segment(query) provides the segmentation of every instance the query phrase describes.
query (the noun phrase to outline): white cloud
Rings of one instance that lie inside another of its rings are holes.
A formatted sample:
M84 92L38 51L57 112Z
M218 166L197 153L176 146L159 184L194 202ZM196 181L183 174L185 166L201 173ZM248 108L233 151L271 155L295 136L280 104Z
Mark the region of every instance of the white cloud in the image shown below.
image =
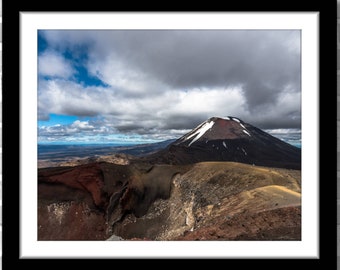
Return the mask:
M179 91L177 94L177 102L163 109L171 115L173 114L178 115L186 115L197 114L204 115L209 118L213 116L232 115L239 116L242 111L244 111L244 107L245 101L240 88L222 89L209 89L205 88L199 89L196 88L185 92Z
M70 78L75 72L75 71L72 67L71 63L65 59L62 55L56 52L51 51L47 51L39 55L38 62L38 71L40 75L46 76L66 78Z
M93 130L94 128L94 126L89 124L89 122L87 121L83 121L78 120L74 121L71 125L71 127L82 130Z
M45 115L49 113L83 116L94 116L100 113L107 113L111 111L110 107L110 103L113 98L114 93L113 89L100 87L85 87L82 85L75 82L57 79L40 82L38 94L39 94L38 104L39 110L39 115Z

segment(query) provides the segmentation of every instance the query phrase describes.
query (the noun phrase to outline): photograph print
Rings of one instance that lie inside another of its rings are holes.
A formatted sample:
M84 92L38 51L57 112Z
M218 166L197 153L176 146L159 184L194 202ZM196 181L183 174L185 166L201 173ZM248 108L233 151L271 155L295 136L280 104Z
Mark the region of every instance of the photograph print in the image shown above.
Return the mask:
M73 246L79 242L82 249L89 241L97 247L109 241L119 255L125 254L127 244L144 243L149 247L137 256L168 256L166 245L178 245L174 255L200 256L213 254L204 245L220 247L213 255L225 257L244 251L243 256L286 256L280 247L291 256L314 256L317 252L315 216L318 199L311 197L317 187L315 149L308 144L315 142L312 134L305 143L303 135L315 130L315 122L304 124L306 113L316 117L316 80L304 81L317 74L313 56L308 63L305 56L315 55L316 47L311 43L307 50L303 42L316 37L316 29L301 22L316 20L315 14L303 14L296 23L284 27L287 21L285 15L271 26L265 20L257 26L249 27L249 21L229 19L225 13L226 23L219 26L216 22L203 28L201 17L196 28L174 25L172 19L167 28L161 19L159 27L150 27L154 22L150 14L141 15L130 25L120 22L113 13L105 15L114 22L101 28L97 22L92 27L74 28L65 26L69 15L54 14L56 19L44 27L43 16L27 14L26 33L36 33L36 69L26 71L36 77L36 102L30 107L34 117L36 141L28 147L36 152L36 160L29 161L36 166L35 204L36 218L33 222L24 216L23 241L37 247L32 252L25 248L27 256L39 250L47 256L53 253L42 248L46 245L59 246L67 241L66 249L58 248L63 256L74 251ZM183 247L193 241L197 245L191 250ZM310 211L301 211L311 198ZM22 180L25 199L30 196ZM29 236L28 229L35 227L35 233ZM76 255L85 256L91 251L87 250ZM307 85L310 100L305 101ZM178 20L184 22L182 13ZM313 168L305 171L307 164ZM102 256L108 255L106 248Z

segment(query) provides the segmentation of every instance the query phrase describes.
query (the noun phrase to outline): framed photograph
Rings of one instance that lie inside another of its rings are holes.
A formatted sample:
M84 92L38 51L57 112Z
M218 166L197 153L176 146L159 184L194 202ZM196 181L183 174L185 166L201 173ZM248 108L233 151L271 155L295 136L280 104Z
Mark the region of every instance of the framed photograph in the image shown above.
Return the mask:
M140 259L305 259L320 260L320 132L320 58L320 11L296 12L45 12L19 11L20 87L20 190L19 259Z

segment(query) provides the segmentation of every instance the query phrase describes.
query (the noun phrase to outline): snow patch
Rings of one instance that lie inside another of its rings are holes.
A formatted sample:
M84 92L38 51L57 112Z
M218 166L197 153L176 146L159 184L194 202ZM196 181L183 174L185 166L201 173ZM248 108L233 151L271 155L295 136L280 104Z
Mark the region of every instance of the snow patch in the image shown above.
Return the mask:
M247 153L242 147L242 151L243 151L246 156L247 154Z
M245 129L247 128L241 123L240 122L240 126L244 128Z
M223 117L224 120L230 120L230 118L228 117Z
M225 148L227 149L227 147L225 141L222 142L224 143L222 143Z
M245 130L242 131L247 134L248 136L252 136L249 134L250 133Z
M236 118L233 118L231 119L237 122L240 123L240 120Z
M186 138L187 139L189 139L196 135L196 137L190 142L189 146L199 139L202 136L210 129L212 128L212 126L216 123L213 121L209 122L206 122L199 127L195 132Z

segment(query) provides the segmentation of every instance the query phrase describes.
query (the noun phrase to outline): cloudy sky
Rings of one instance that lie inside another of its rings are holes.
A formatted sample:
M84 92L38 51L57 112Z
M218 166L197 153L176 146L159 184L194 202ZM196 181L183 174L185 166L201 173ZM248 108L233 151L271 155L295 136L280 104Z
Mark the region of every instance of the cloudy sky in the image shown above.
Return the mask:
M263 129L277 129L282 132L301 128L301 99L300 31L294 30L159 30L99 30L95 31L81 30L39 30L38 38L38 143L77 143L151 142L179 137L210 117L217 116L235 116L246 122Z

